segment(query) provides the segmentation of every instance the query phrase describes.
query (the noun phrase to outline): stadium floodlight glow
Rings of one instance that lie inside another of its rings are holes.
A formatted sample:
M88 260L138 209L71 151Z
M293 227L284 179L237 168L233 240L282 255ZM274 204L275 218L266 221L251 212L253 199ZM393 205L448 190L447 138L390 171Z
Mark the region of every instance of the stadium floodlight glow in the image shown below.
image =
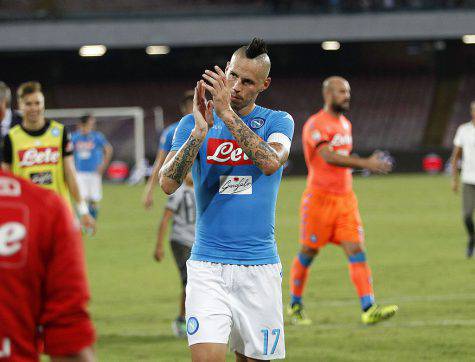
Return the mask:
M165 45L150 45L152 46L147 46L145 52L149 55L165 55L169 53L170 51L170 47Z
M462 41L466 44L475 44L475 35L465 35L462 37Z
M329 51L335 51L340 49L341 45L338 41L323 41L321 45L324 50Z
M106 46L102 45L85 45L80 48L79 51L80 56L85 57L93 57L102 56L106 53L107 49Z

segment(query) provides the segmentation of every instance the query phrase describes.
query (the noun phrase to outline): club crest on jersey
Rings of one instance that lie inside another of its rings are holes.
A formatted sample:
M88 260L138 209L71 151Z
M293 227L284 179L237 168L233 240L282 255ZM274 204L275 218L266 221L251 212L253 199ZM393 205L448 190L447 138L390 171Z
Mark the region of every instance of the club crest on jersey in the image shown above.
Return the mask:
M321 140L322 137L320 132L317 130L316 130L312 132L311 136L313 140L317 142Z
M32 148L24 150L19 150L18 154L20 162L20 167L28 167L40 165L53 164L57 164L59 160L60 156L59 147L43 147L41 148Z
M259 117L252 119L250 122L250 127L253 129L258 129L262 127L265 123L265 119Z
M243 151L235 140L226 140L222 139L210 138L207 145L207 163L221 165L231 166L252 165L252 161Z
M51 131L52 136L57 137L60 135L60 131L57 127L53 127Z
M252 194L252 176L237 176L235 175L225 176L221 175L220 178L220 183L219 194L230 194L234 195L243 194Z

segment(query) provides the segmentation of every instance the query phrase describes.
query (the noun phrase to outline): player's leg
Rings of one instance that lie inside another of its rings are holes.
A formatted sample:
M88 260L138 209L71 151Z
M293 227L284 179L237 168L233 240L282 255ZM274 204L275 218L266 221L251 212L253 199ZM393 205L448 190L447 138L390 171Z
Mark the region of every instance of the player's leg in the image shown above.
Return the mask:
M308 278L310 266L318 252L317 248L313 249L305 245L301 245L301 248L297 255L293 261L290 273L290 304L288 308L288 313L291 319L291 324L302 325L307 325L311 324L311 320L305 316L302 299L304 290Z
M102 198L102 180L101 176L97 173L91 173L90 177L89 188L87 195L87 199L90 215L95 219L97 219L99 210L99 203Z
M179 305L179 313L175 320L172 323L172 329L174 334L178 337L186 337L185 305L185 298L186 294L185 290L187 282L187 274L186 263L190 256L191 248L188 246L175 240L171 240L171 247L174 257L180 276L182 287L182 292L180 296Z
M235 354L236 356L236 362L261 362L270 361L268 360L259 360L247 357L243 355L236 352Z
M234 287L230 290L229 298L233 317L231 330L230 347L236 354L238 360L247 357L246 361L263 361L285 358L285 346L282 299L282 268L280 264L254 265L254 266L232 265L226 266L231 272Z
M227 348L227 344L207 343L198 343L190 346L192 358L192 362L225 362L226 358L225 359Z
M290 273L290 304L288 308L288 313L293 324L306 325L310 324L311 320L305 317L302 300L311 265L320 248L324 246L329 241L332 231L332 216L331 214L332 202L331 198L311 191L305 191L302 198L300 214L301 215L300 238L301 247L293 261Z
M190 347L193 362L225 362L228 341L231 330L232 318L232 313L229 307L229 298L225 280L223 276L223 265L213 263L190 260L187 261L187 275L186 298L185 306L186 312L188 343Z
M468 236L468 238L466 254L468 258L472 258L475 244L474 233L473 213L475 206L475 185L463 184L463 218L466 229Z
M378 306L375 302L373 287L373 283L371 270L367 261L364 240L362 224L356 198L353 194L342 200L341 208L342 212L338 220L337 227L335 231L335 240L340 243L348 259L348 263L350 278L354 286L359 297L362 311L362 321L366 324L372 324L392 317L396 312L398 308L396 305Z

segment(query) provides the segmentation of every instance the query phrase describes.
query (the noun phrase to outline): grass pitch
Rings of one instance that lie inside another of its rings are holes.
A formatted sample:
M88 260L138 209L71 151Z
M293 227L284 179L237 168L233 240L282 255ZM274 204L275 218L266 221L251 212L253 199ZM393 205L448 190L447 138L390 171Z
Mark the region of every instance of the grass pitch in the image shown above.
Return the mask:
M368 257L373 273L377 302L399 304L400 311L392 320L370 327L361 326L359 304L348 275L347 265L343 252L330 244L313 263L304 301L309 316L315 323L307 328L286 325L285 332L288 361L475 361L475 260L465 260L465 236L460 217L460 198L450 193L448 178L440 176L395 176L356 178L355 186L365 227ZM91 311L98 334L97 352L100 361L190 361L186 340L175 339L170 326L177 313L180 288L178 275L169 247L164 261L158 265L152 258L156 231L165 198L158 190L154 210L145 212L140 203L143 186L106 185L96 236L86 240L88 270L92 293ZM284 270L284 303L288 302L288 280L290 264L298 248L298 207L304 184L304 178L285 178L281 187L277 210L276 234ZM228 361L235 360L230 353Z

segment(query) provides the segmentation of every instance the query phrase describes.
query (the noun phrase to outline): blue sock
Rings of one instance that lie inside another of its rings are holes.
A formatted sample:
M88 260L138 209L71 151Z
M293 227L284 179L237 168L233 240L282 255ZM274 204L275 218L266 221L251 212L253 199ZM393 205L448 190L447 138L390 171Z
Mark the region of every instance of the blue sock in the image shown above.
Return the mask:
M88 206L89 212L91 216L95 219L97 219L98 215L98 209L95 204L91 203L89 203Z

